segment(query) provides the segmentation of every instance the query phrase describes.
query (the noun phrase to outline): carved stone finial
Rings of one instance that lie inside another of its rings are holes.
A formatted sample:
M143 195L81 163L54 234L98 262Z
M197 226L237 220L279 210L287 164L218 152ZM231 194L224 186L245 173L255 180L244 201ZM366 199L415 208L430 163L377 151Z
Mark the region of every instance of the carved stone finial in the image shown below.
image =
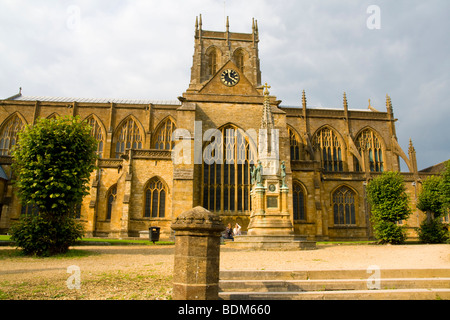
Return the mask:
M263 111L261 124L261 128L264 129L270 129L274 127L274 118L271 109L269 95L270 94L268 90L272 86L268 86L266 82L264 86L264 96Z
M264 95L268 96L270 93L268 89L269 89L272 87L267 85L269 84L265 83L264 87L263 85L264 89Z
M409 154L414 153L415 153L415 149L413 145L412 139L410 137L409 146L409 151L408 149Z
M387 93L386 98L386 108L388 112L388 113L392 114L393 112L392 102L391 98Z
M305 90L303 90L302 95L302 105L305 110L307 107L307 101L306 97Z
M347 110L348 108L348 104L346 94L346 92L344 92L343 97L343 101L344 109Z

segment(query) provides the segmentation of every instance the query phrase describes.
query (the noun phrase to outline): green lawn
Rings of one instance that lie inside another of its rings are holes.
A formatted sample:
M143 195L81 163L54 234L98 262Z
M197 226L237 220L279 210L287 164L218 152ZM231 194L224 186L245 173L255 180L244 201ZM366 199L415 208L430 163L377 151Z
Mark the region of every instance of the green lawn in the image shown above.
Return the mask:
M150 240L140 239L131 240L123 239L97 238L84 238L77 243L80 245L88 245L97 243L101 244L107 243L111 245L137 245L135 244L144 245L172 245L175 243L172 241L160 241L153 244ZM376 244L376 241L321 241L317 242L317 245L331 245L342 244L355 245L362 244L360 245ZM9 241L11 236L5 235L0 235L0 241ZM416 240L407 240L404 244L417 244L420 243Z
M148 240L142 240L138 239L134 240L119 239L99 238L84 238L77 242L79 243L77 244L84 245L99 243L108 243L111 245L123 245L132 244L149 245L153 245L153 242L152 242ZM155 245L173 245L174 243L175 242L167 241L160 241L155 243ZM7 235L0 235L0 241L9 241L11 236Z

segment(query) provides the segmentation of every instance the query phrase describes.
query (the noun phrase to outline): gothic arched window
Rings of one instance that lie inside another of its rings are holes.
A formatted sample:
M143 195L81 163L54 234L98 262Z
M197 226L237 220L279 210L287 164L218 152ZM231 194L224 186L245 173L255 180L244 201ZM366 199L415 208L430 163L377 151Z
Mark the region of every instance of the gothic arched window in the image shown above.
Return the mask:
M136 121L131 117L124 121L119 129L117 130L115 142L116 144L115 153L115 157L118 158L123 154L124 154L126 149L142 149L143 142L142 139L143 136Z
M305 195L303 187L297 182L294 182L293 187L293 214L294 220L306 220L305 198Z
M72 210L73 210L72 214L75 219L80 219L81 217L81 211L82 205L80 202L79 204L75 205Z
M233 59L235 63L239 70L239 71L243 72L244 70L244 51L241 49L239 49L234 52Z
M37 205L35 204L28 204L26 205L22 205L21 211L21 215L33 215L35 216L39 214L39 209Z
M356 225L355 218L355 200L356 196L354 191L347 187L343 186L336 190L332 196L332 201L334 217L334 225Z
M7 123L3 125L2 130L0 134L0 155L11 155L11 149L17 142L17 136L20 131L24 128L24 124L21 118L16 114L10 118Z
M110 220L112 215L113 207L114 204L117 196L117 185L113 185L109 190L107 194L107 207L106 220Z
M384 172L383 153L382 146L374 131L370 129L366 129L360 134L356 140L356 145L360 154L364 157L366 155L363 153L367 153L369 162L369 168L371 172ZM356 171L360 171L362 170L361 166L355 156Z
M101 157L102 159L103 155L104 141L105 135L99 122L94 116L91 116L86 120L92 128L91 133L92 136L96 139L98 143L96 152L100 159Z
M223 211L232 212L244 212L250 210L251 170L255 162L254 153L250 145L249 138L245 136L243 131L233 126L229 125L220 130L217 135L211 138L211 142L204 148L204 159L202 177L202 199L203 207L211 211L219 212Z
M332 172L343 172L342 148L337 136L335 132L329 128L324 128L317 132L313 140L314 149L320 151L322 166L325 171Z
M145 195L145 206L144 217L153 218L165 218L165 212L167 191L164 183L159 179L155 177L149 181L144 191Z
M300 159L300 147L301 145L300 140L297 134L290 128L288 128L288 132L290 139L290 153L291 161L301 160Z
M207 60L207 76L213 76L217 71L218 58L217 51L215 48L212 48L207 54L206 56Z
M174 141L172 141L172 135L176 128L176 126L174 122L169 118L166 119L166 120L159 125L157 131L155 132L155 136L153 145L155 149L166 150L172 150L174 146Z

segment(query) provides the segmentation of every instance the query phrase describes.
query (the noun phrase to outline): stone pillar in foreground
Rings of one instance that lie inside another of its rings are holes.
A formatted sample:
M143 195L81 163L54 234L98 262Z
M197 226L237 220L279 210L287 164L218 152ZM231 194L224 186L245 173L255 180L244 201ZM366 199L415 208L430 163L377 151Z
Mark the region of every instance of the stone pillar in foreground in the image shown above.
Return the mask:
M218 300L219 269L220 247L220 239L221 233L225 228L219 216L212 213L202 207L196 207L179 215L172 224L172 228L175 232L175 251L173 285L173 300Z

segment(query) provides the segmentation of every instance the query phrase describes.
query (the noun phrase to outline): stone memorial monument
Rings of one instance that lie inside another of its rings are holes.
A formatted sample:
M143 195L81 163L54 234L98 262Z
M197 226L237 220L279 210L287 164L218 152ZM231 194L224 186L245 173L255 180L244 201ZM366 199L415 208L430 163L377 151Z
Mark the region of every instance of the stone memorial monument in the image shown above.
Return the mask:
M278 132L274 127L273 117L269 100L269 93L267 84L265 84L263 113L259 137L259 160L252 173L252 189L251 193L252 209L247 235L235 237L234 242L230 246L243 248L264 249L283 249L287 250L298 249L315 249L317 244L313 241L307 241L305 236L294 235L294 227L288 209L288 197L289 189L286 183L286 167L283 160L280 166L278 147Z

